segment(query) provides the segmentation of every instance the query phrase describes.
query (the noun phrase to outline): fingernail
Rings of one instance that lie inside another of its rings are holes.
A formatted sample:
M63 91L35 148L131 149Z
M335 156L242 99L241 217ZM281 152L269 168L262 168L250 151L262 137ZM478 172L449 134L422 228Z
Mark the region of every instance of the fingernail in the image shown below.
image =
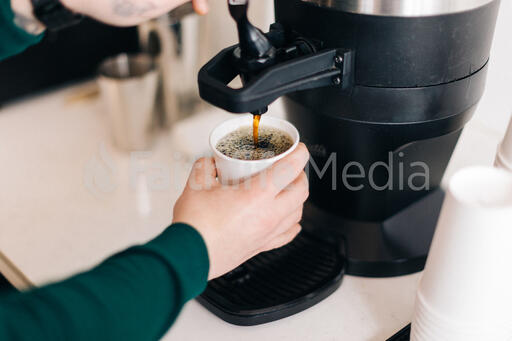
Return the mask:
M195 9L198 14L203 15L207 14L209 10L208 2L206 1L197 1L195 4Z

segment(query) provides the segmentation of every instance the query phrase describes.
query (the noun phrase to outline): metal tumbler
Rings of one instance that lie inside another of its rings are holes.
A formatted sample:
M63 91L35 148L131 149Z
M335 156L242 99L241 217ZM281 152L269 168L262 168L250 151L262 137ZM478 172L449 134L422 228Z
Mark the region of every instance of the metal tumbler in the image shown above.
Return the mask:
M106 60L101 65L99 71L99 84L103 101L107 111L110 127L114 142L119 148L129 151L146 150L150 147L155 134L154 119L154 113L159 79L159 75L153 58L146 54L122 54Z

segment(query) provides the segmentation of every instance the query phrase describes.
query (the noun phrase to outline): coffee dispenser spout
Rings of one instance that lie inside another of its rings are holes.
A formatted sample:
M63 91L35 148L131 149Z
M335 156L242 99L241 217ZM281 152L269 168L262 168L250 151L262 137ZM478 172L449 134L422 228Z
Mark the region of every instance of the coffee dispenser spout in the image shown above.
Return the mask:
M200 96L209 103L233 113L251 113L257 116L266 113L269 105L280 97L293 92L329 86L336 87L343 91L349 89L353 84L354 51L350 49L338 48L325 49L321 41L313 41L300 36L292 31L288 31L279 24L273 24L269 32L265 34L250 23L247 14L249 0L227 0L230 12L237 25L239 37L239 44L223 50L200 70L198 78ZM239 75L243 85L240 89L231 88L228 84Z
M230 13L237 25L239 40L240 58L246 60L261 60L263 63L272 59L275 54L275 49L269 39L265 36L263 32L250 23L247 13L249 2L248 0L228 0L228 4Z

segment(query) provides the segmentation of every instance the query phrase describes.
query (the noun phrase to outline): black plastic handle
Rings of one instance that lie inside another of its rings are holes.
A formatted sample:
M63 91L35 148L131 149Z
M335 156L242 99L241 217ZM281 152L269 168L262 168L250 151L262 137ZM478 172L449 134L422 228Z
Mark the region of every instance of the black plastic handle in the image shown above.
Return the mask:
M233 53L238 46L233 46L222 51L201 69L198 77L200 96L209 103L233 113L257 112L266 107L280 97L293 92L327 86L337 86L344 88L344 81L350 78L346 70L347 60L351 60L351 51L345 50L329 49L280 63L269 67L250 79L242 88L236 89L227 86L239 73Z

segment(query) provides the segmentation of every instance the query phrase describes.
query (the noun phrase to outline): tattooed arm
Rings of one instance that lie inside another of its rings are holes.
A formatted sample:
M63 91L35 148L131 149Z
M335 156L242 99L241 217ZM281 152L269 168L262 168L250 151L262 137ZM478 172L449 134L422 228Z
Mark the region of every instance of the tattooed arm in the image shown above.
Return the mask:
M60 0L62 4L71 10L91 17L102 22L117 26L129 26L138 24L144 21L161 15L188 1L186 0ZM33 16L32 9L31 0L11 0L11 5L15 15L15 20L17 25L26 31L33 34L39 34L44 30L44 26ZM196 12L200 14L205 14L208 10L208 4L207 0L192 0Z
M100 21L117 26L128 26L135 25L151 18L159 16L188 1L186 0L61 0L65 6L75 11L92 17ZM208 10L208 5L207 0L192 0L195 10L200 14L205 14Z

